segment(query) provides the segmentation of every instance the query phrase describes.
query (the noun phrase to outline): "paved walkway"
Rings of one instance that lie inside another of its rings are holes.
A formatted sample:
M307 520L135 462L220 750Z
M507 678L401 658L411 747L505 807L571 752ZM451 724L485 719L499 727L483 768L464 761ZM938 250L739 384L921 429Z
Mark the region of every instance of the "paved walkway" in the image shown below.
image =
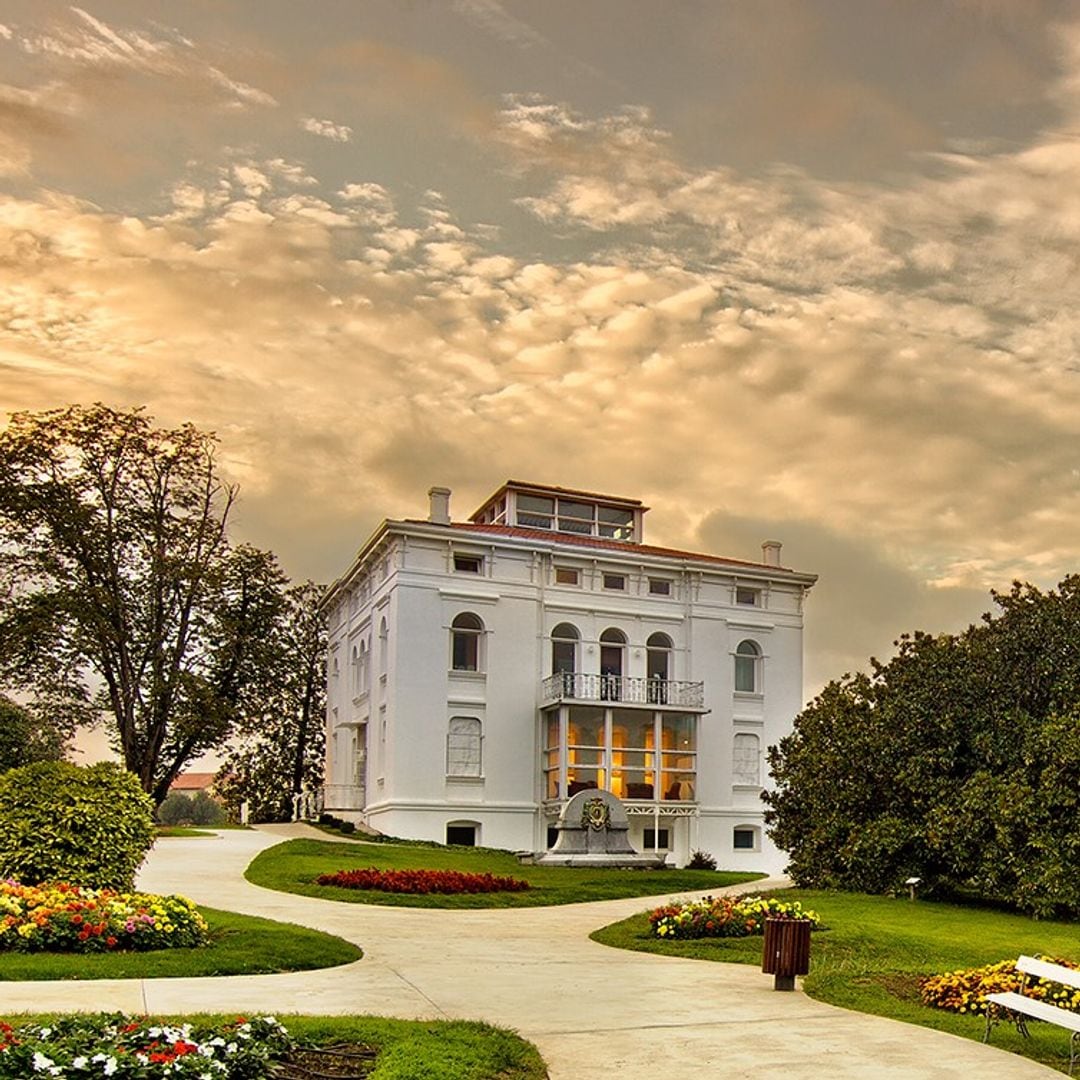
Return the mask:
M249 832L231 831L209 838L159 840L140 878L140 887L157 892L180 892L206 905L293 922L335 933L362 946L366 957L354 964L315 972L243 977L0 984L0 1013L24 1010L107 1009L154 1013L204 1011L337 1014L357 1012L409 1018L476 1018L512 1028L537 1044L549 1065L552 1080L708 1080L775 1076L837 1080L852 1077L1030 1080L1051 1076L1053 1071L990 1047L930 1030L837 1009L797 993L774 993L771 979L752 967L660 957L608 948L587 940L589 931L649 906L642 898L547 908L501 910L443 911L344 904L269 891L246 883L241 874L253 855L287 836L309 833L306 826L278 826Z

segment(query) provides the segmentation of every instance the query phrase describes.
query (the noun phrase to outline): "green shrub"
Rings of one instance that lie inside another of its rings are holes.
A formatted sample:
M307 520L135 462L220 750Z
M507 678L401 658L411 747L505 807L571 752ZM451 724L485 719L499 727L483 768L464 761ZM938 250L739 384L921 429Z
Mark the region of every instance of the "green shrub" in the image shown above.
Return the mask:
M225 823L225 812L221 805L205 791L198 791L191 800L192 824L200 826L216 826Z
M691 857L686 865L686 869L699 870L710 870L715 871L717 868L717 859L709 853L699 850L693 852Z
M58 879L89 888L131 889L135 873L153 842L153 805L134 776L109 761L84 768L63 762L41 762L10 770L0 777L0 875L30 885Z
M157 823L164 825L173 826L193 822L193 813L192 800L184 792L174 791L169 793L158 807L155 816Z

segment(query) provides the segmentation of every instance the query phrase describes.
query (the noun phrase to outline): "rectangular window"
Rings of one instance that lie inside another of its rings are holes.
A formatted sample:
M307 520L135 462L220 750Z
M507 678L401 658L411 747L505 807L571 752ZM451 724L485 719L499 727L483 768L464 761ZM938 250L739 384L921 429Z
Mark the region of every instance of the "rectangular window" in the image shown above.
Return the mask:
M650 595L671 596L671 581L667 579L649 578L649 591Z
M482 573L483 563L483 558L478 556L454 554L454 568L455 572L476 574Z
M610 590L625 591L626 587L626 579L625 575L603 573L603 587Z
M578 569L566 567L555 567L555 580L557 584L576 586L579 585L580 578Z
M518 525L546 529L552 529L554 525L555 500L552 498L517 494L517 512L516 517Z
M750 828L736 828L733 832L733 848L736 850L755 850L756 846L756 837L755 830Z
M590 535L593 531L593 523L594 507L590 504L558 499L558 531Z
M604 506L597 506L598 532L600 536L620 540L633 540L633 524L634 516L632 511Z
M759 606L761 593L760 590L746 587L736 587L736 603L742 605L755 606Z
M665 828L657 830L647 827L644 831L643 845L645 849L652 850L666 850L670 849L669 830Z

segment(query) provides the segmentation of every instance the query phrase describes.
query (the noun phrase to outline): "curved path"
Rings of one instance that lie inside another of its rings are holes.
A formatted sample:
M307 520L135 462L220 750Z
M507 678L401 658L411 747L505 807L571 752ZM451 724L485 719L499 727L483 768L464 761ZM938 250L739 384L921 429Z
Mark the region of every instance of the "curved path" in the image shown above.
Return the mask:
M480 1019L515 1029L540 1047L553 1080L687 1080L778 1076L808 1078L878 1077L1037 1080L1053 1071L999 1050L938 1032L838 1009L794 993L774 993L771 979L750 966L668 958L607 948L587 940L589 931L649 906L642 898L532 909L447 911L346 904L269 891L245 882L242 872L254 854L288 836L314 835L305 825L219 833L217 837L159 840L139 879L140 887L157 892L180 892L205 905L307 925L342 936L365 949L363 960L335 969L278 975L125 981L0 983L0 1011L115 1009L155 1013L202 1011L338 1014L365 1013L399 1017Z

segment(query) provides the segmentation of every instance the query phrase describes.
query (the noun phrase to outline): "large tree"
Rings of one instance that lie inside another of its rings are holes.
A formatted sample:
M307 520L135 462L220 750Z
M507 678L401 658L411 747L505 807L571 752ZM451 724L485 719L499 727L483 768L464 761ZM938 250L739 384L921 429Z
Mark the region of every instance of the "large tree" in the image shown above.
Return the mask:
M270 553L228 543L227 522L237 489L221 480L215 458L216 438L188 424L169 430L155 428L142 410L119 411L100 405L15 414L0 438L0 672L7 687L32 697L37 710L73 725L104 717L126 766L158 803L186 762L226 741L240 715L254 712L261 693L261 658L283 603L284 578Z
M921 877L925 890L971 890L1034 912L1080 911L1080 814L1080 576L1070 576L1049 592L1017 583L1008 594L993 594L999 611L958 635L913 634L899 640L897 655L885 665L872 660L870 672L832 681L796 719L793 732L768 752L776 788L766 795L770 834L790 855L790 873L801 884L879 891L900 887L908 876Z
M64 732L47 717L43 717L5 697L0 694L0 772L39 761L56 761L62 758L65 746Z
M324 622L317 607L323 590L310 581L290 588L286 595L287 601L274 632L272 654L266 658L269 667L264 680L272 690L261 703L260 711L243 717L236 742L217 778L215 788L234 809L246 801L252 821L286 821L292 818L295 797L322 784L325 742L326 638Z

